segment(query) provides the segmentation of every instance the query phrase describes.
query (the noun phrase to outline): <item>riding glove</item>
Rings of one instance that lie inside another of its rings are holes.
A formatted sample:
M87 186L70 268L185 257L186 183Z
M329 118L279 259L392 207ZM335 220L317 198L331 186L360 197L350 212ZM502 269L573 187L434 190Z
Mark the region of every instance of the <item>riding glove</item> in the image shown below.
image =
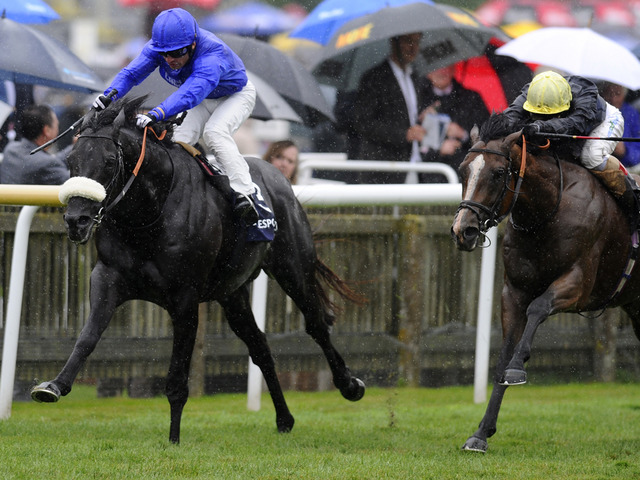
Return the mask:
M150 126L157 121L150 115L148 114L138 114L136 117L136 124L139 129L143 129L148 126Z
M522 133L525 138L532 138L540 135L540 129L541 131L540 125L533 123L531 124L525 125L523 128Z
M93 104L93 108L98 111L101 111L105 109L109 106L111 102L111 98L105 95L100 95L94 100Z

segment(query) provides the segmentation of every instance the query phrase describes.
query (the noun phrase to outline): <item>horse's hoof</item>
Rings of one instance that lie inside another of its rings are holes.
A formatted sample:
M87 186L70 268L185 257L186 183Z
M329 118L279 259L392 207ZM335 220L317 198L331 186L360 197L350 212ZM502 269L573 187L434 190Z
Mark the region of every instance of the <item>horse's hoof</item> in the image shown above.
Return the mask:
M462 448L463 451L470 451L475 452L486 453L488 447L488 443L484 440L473 436L468 438Z
M42 403L54 403L58 401L61 395L60 391L56 385L50 382L44 382L39 385L35 387L31 390L31 396L32 400Z
M527 381L527 375L526 371L517 369L506 369L504 375L502 379L499 383L505 386L509 386L525 384Z
M292 429L294 425L295 421L292 415L288 415L282 418L277 418L276 422L278 431L280 433L289 433Z
M365 393L366 387L363 381L356 377L352 377L351 381L348 387L344 389L340 390L342 395L346 399L354 402L362 399Z

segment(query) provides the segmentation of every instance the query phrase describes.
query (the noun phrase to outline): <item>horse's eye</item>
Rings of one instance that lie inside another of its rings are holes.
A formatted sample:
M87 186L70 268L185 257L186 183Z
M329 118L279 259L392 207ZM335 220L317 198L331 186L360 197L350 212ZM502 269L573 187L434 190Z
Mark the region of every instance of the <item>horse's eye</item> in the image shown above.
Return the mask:
M502 167L495 169L492 173L494 179L497 180L502 179L504 176L506 172L506 169Z

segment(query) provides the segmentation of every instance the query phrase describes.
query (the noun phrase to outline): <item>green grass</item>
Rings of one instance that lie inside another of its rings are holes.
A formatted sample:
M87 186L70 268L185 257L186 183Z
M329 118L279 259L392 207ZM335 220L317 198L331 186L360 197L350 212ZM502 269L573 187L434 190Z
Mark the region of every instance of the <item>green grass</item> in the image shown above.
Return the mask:
M272 404L265 394L261 412L247 412L245 395L220 395L189 400L183 416L181 446L168 443L169 412L167 399L96 398L94 388L78 386L57 404L14 403L11 419L0 422L0 478L5 479L263 479L556 479L640 479L640 384L574 384L558 386L514 386L507 391L496 435L490 439L487 455L462 452L460 447L477 426L486 406L472 404L472 387L433 389L369 389L361 402L353 403L343 400L337 392L312 393L286 392L289 405L297 421L291 434L277 434Z

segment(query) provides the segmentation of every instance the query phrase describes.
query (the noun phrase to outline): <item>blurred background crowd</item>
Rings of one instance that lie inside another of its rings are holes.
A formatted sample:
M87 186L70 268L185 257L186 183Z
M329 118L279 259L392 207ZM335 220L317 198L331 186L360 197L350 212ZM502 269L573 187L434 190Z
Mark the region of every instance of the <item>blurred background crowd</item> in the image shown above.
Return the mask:
M335 0L269 0L47 0L57 17L49 20L24 23L60 41L93 70L106 86L116 73L139 53L150 36L151 24L160 11L179 6L193 14L200 26L217 34L228 34L252 37L268 43L300 63L318 81L328 107L296 121L274 118L250 118L235 137L242 153L264 156L273 141L292 140L299 152L341 152L351 159L364 157L353 141L363 139L363 134L345 112L356 111L357 87L365 70L378 63L372 59L348 79L340 52L328 52L330 40L321 40L318 31L300 30L324 4L340 6ZM443 136L436 147L452 148L451 152L440 151L436 157L429 157L429 147L422 145L422 161L440 161L444 155L455 159L444 161L455 168L461 153L468 144L469 117L483 121L490 112L503 110L540 66L551 67L563 73L561 66L497 55L495 50L513 39L547 27L584 27L613 41L638 57L640 53L640 0L463 0L437 3L452 5L474 15L476 19L494 32L488 42L483 41L478 54L422 71L421 63L428 57L429 48L423 45L429 33L422 33L419 58L414 62L414 68L424 85L421 92L434 113L446 114L448 124L464 124L458 136ZM87 111L95 95L85 92L17 83L10 85L6 83L0 90L0 99L12 107L30 103L42 103L52 106L60 122L59 129L64 130ZM639 107L637 87L604 75L595 77L608 101L622 109L623 103L629 115ZM474 92L446 110L448 101L440 93L454 87ZM7 121L0 132L2 148L12 136L13 123ZM4 47L12 50L11 39L5 36L0 41ZM65 148L72 139L67 138L60 141L57 149ZM327 175L327 179L352 180L343 176ZM627 164L632 166L640 162L640 153ZM336 7L323 12L326 17L338 12ZM447 140L457 140L456 145L445 147ZM441 74L437 81L432 74L437 71ZM434 91L437 82L445 82Z

